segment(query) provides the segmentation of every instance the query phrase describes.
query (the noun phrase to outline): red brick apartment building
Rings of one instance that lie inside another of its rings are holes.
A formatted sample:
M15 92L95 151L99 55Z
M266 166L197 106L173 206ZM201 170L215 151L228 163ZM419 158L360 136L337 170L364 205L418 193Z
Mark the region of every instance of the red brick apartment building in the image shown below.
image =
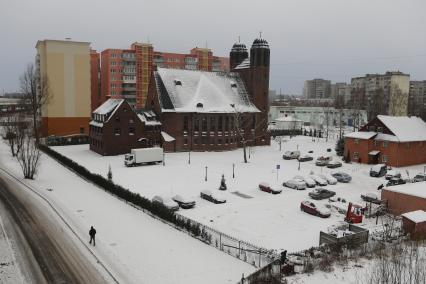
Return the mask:
M90 149L102 155L117 155L127 153L134 148L141 148L150 147L161 144L161 124L156 119L155 114L148 112L144 112L137 114L131 106L123 99L109 99L96 109L92 114L92 119L89 126L90 140Z
M370 164L384 163L396 167L400 167L426 163L426 123L421 119L417 117L401 117L391 116L379 115L357 131L345 135L345 157L349 156L351 161Z

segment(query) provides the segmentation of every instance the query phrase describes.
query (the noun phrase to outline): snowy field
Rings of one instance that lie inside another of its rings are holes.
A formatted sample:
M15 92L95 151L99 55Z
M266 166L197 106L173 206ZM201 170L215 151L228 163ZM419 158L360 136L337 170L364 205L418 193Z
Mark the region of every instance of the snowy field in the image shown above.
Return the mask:
M97 229L96 242L96 247L89 247L92 251L113 273L120 283L161 283L168 284L191 283L236 283L241 277L242 273L247 275L255 271L254 267L242 261L232 257L161 222L128 205L93 185L85 181L56 162L46 155L42 155L41 165L36 181L23 180L21 170L16 160L12 158L6 145L0 142L0 167L5 169L30 186L50 201L83 240L88 239L88 230L92 224ZM3 250L4 242L0 239L0 255ZM0 256L1 261L9 261L5 258ZM0 284L4 280L0 274ZM80 249L87 250L82 245ZM49 188L53 191L45 190Z
M344 216L334 211L329 219L322 219L305 213L300 210L300 201L309 200L308 193L311 189L299 191L283 187L281 183L297 174L306 175L313 173L344 171L353 176L352 183L346 184L329 185L325 188L335 191L337 196L356 203L363 204L359 194L369 192L377 192L376 187L385 182L384 178L369 178L370 166L352 163L337 169L331 169L315 166L314 161L303 162L299 171L297 160L283 160L282 155L285 151L299 149L303 155L312 149L314 158L327 153L326 149L331 148L334 159L342 159L334 155L335 140L327 142L323 140L313 142L311 137L298 136L291 139L285 137L280 150L279 144L274 141L271 146L253 147L251 151L249 163L243 163L242 149L228 152L191 152L189 165L189 153L166 153L164 166L160 164L128 168L124 166L124 156L103 157L89 150L89 145L52 147L57 151L67 156L92 171L106 176L109 166L111 166L114 182L151 199L156 194L172 197L176 194L193 197L197 203L196 209L180 210L179 213L235 237L269 249L286 249L292 252L319 245L319 231L343 220ZM228 201L224 204L216 205L200 198L199 194L201 190L207 189L218 192L222 174L225 175L228 191L220 192ZM284 190L281 194L273 195L259 191L258 186L259 182L267 182ZM408 168L411 175L423 170L423 166ZM316 204L327 204L328 200L315 201ZM245 198L235 194L236 191L252 198ZM235 166L235 178L232 178L233 163ZM404 178L406 168L400 170ZM277 174L276 165L281 165ZM207 166L207 181L204 180Z

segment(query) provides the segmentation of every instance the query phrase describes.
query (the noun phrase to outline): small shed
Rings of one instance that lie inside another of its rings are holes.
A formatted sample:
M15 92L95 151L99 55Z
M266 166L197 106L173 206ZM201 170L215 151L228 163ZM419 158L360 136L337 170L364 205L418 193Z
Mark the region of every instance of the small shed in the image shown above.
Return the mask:
M426 212L422 210L415 210L417 211L413 211L402 214L402 223L403 231L410 234L411 239L425 239L426 237Z

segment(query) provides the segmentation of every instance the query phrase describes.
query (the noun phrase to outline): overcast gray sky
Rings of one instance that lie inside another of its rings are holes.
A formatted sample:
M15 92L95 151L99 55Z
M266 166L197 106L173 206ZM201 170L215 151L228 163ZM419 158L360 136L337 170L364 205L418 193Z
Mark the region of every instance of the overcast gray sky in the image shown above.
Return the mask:
M70 36L73 40L93 42L91 47L100 51L107 48L127 48L133 41L151 42L158 51L187 52L193 47L206 45L214 50L215 55L228 56L231 47L238 39L250 46L261 30L271 49L271 75L270 88L285 93L301 94L304 80L320 77L336 81L350 81L350 78L368 73L382 73L388 70L399 70L411 74L412 80L426 80L426 0L244 0L150 0L71 0L0 0L0 90L11 91L18 89L18 79L28 62L33 62L35 54L35 45L38 39L63 39Z

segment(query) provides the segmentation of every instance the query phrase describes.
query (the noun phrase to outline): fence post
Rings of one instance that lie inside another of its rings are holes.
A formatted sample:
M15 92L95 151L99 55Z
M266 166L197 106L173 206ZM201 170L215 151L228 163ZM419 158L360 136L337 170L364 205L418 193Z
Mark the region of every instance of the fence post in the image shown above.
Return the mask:
M220 232L219 237L219 244L220 250L223 250L221 239L222 238L222 234Z

